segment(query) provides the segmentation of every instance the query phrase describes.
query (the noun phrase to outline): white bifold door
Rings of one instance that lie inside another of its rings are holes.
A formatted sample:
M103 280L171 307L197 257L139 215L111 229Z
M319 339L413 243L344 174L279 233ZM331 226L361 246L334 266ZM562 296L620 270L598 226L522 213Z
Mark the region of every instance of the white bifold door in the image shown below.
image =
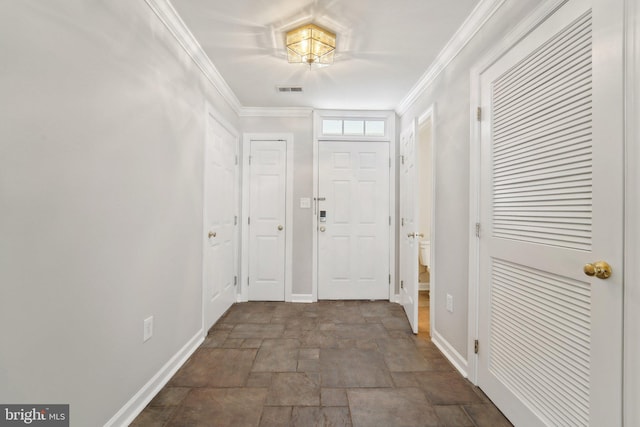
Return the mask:
M390 248L389 175L390 171L389 146L388 142L363 142L319 141L318 230L318 299L389 299L390 267L389 260Z
M237 139L211 115L207 114L207 126L205 147L204 220L203 270L203 314L205 331L209 329L236 300L237 226L236 222L237 204L237 167L236 163Z
M422 236L419 232L417 188L418 183L416 145L416 126L414 120L410 127L402 132L400 140L401 161L400 166L400 214L401 218L400 231L400 301L403 306L410 324L414 333L418 333L418 267L418 254L419 242Z
M249 281L248 296L250 300L285 301L285 250L287 227L286 220L286 141L280 140L251 140L250 145L250 157L249 162L250 174L249 193Z
M569 0L481 75L481 106L480 266L478 384L516 426L621 426L622 354L622 290L623 148L622 0Z

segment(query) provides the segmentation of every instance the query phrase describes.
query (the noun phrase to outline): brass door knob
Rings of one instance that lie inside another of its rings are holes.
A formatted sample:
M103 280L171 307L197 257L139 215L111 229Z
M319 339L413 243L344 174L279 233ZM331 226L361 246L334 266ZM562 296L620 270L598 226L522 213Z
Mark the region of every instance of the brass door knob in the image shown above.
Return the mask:
M215 232L209 231L208 236L209 238L216 237L217 233Z
M282 225L278 225L277 229L280 231L284 230L283 229L283 226Z
M611 276L612 271L611 267L607 262L603 261L596 261L598 262L590 263L586 264L583 269L584 273L589 276L595 276L601 279L606 279Z

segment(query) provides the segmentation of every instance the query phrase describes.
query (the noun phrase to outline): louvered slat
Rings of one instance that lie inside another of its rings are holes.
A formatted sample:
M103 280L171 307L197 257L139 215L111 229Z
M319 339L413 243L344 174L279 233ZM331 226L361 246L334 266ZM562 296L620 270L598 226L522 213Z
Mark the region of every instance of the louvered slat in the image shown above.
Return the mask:
M493 212L494 216L493 235L497 237L586 251L591 249L592 178L591 174L592 156L591 105L592 101L591 56L591 17L588 13L508 71L493 83L492 90ZM556 223L554 218L563 218Z
M505 261L494 259L492 264L491 327L491 348L490 369L498 378L538 411L553 425L588 425L590 369L590 287L585 283Z

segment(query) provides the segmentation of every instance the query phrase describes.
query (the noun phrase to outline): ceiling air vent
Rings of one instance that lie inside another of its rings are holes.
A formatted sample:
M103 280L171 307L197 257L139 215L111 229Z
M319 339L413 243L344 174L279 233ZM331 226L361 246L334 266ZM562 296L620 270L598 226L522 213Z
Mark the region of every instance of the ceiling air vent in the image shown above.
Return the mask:
M277 86L276 88L278 93L302 93L304 89L300 86Z

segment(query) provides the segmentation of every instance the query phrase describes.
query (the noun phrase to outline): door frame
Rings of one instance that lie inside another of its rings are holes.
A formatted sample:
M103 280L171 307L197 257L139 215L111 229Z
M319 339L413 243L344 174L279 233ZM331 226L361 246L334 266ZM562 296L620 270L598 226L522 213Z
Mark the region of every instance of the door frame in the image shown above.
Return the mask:
M390 274L389 293L389 301L399 303L399 294L397 290L397 277L396 266L398 250L397 233L396 175L398 159L396 152L397 137L396 130L396 115L394 111L315 110L313 114L313 181L312 232L312 293L308 295L298 295L298 302L318 302L318 230L317 205L319 177L319 141L350 141L359 142L382 141L389 143L390 168L389 183L389 213L391 220L389 239L389 270ZM322 118L350 119L374 119L385 120L385 135L380 137L348 136L328 136L322 135Z
M434 103L427 108L417 119L416 136L416 146L422 143L419 136L421 127L429 120L431 124L430 134L431 146L431 165L420 165L419 161L417 167L419 172L422 167L429 167L431 171L431 208L430 241L429 280L429 317L430 315L429 324L430 329L429 333L431 337L440 336L437 332L435 320L435 310L436 272L435 263L437 256L437 252L435 251L437 234L436 223L436 208L437 204L436 181L436 172L437 168L436 155L436 111L436 104Z
M249 229L248 224L250 200L250 167L249 162L251 140L284 141L286 145L286 156L285 165L286 169L285 214L285 272L284 297L286 302L292 302L293 236L293 169L294 165L293 158L293 133L244 133L242 147L242 213L240 223L241 227L241 269L239 283L238 302L249 302L248 282L249 276Z
M210 116L220 124L220 125L230 133L234 139L236 158L234 202L234 210L238 215L239 209L239 196L241 181L241 175L238 170L239 133L233 125L209 102L205 100L204 131L204 138L202 148L202 153L203 177L202 175L203 189L202 224L202 274L201 278L202 284L201 296L202 312L202 326L203 336L206 336L208 331L205 326L206 288L205 259L205 252L208 246L208 236L207 238L208 226L206 216L206 203L208 190L206 167L207 167L206 146L210 136L208 128L208 121ZM239 277L239 231L237 226L233 236L235 248L233 272L235 277ZM238 290L236 286L236 298L237 300Z
M637 120L640 109L640 57L640 0L628 0L625 2L626 14L625 87L626 98L625 103L625 218L624 273L623 332L623 425L628 426L640 425L640 408L637 404L640 399L640 366L637 362L640 357L640 266L637 261L640 257L640 226L638 219L640 212L640 195L637 190L637 184L640 180L640 172L637 167L640 163L640 148L637 143L640 139L640 124Z

